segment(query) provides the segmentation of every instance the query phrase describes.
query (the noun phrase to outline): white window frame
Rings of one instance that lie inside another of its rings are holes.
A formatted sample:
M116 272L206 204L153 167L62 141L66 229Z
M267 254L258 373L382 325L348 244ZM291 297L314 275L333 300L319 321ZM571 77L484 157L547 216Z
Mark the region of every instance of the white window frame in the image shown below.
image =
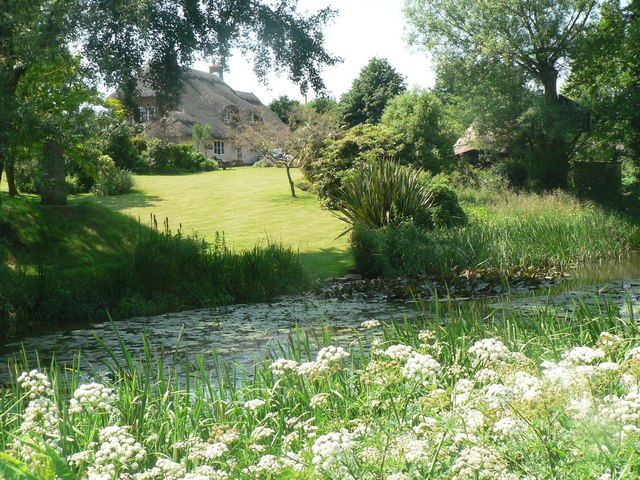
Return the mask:
M140 122L143 123L147 123L152 121L156 119L156 110L155 106L141 106L139 108Z
M224 155L224 141L214 141L213 144L213 151L214 155Z

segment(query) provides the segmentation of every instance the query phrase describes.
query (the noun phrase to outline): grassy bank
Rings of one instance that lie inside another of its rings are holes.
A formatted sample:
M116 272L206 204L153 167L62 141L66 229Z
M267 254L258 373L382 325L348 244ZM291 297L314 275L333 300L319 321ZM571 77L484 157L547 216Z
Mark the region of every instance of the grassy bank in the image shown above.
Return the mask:
M570 318L558 318L552 313L487 315L468 311L452 311L447 321L439 315L381 326L376 320L365 323L352 347L335 343L328 330L316 355L310 340L300 335L271 360L256 368L253 379L238 380L227 366L219 366L217 384L198 360L183 379L151 349L146 357L134 360L125 351L114 353L109 384L83 384L83 373L54 366L44 375L35 371L21 376L16 385L0 392L0 468L8 480L23 478L53 479L56 470L60 478L145 479L187 478L230 479L404 479L635 478L640 468L637 445L640 428L640 339L635 322L618 319L614 308L592 313L583 311Z
M191 239L160 225L160 231L141 225L135 220L89 201L74 200L66 207L41 207L37 198L27 197L12 199L3 196L0 202L0 337L26 331L35 325L80 324L112 318L118 318L239 302L264 300L279 294L296 292L305 288L307 281L297 255L289 249L274 245L266 245L237 253L229 250L220 238L208 245L199 240Z
M507 275L511 272L530 268L545 269L570 270L583 263L608 258L621 258L630 251L640 249L640 232L635 222L591 204L581 203L569 195L562 193L539 195L486 189L458 191L461 203L469 218L468 225L449 229L421 230L410 224L378 230L357 228L352 241L357 265L364 272L386 276L428 274L442 277L463 270L491 270Z
M310 277L323 278L344 274L352 262L346 238L336 239L342 230L342 224L330 212L321 209L316 197L308 192L297 190L298 198L292 198L289 192L285 172L277 168L242 168L188 175L150 176L136 176L136 189L134 193L115 197L91 198L95 201L112 209L146 221L152 213L159 219L169 218L172 225L181 225L186 234L195 234L212 242L217 232L223 233L229 246L239 250L246 250L275 241L298 252ZM301 178L300 172L296 169L292 173L296 181Z

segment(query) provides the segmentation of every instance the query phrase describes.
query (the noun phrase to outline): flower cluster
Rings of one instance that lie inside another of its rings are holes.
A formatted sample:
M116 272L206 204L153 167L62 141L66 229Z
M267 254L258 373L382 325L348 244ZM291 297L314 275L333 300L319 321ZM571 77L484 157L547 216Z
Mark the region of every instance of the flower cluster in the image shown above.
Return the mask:
M129 433L128 428L114 425L102 429L99 433L99 447L95 454L92 464L88 470L88 475L89 479L96 478L116 479L125 474L135 472L140 469L141 463L145 458L146 452L140 443Z
M313 455L313 463L320 468L328 470L343 463L348 461L355 443L353 439L353 435L346 430L336 432L330 432L320 436L316 439L311 448Z
M77 388L74 393L72 398L69 403L69 411L72 413L78 413L84 410L90 413L100 410L108 412L112 410L116 397L113 389L99 383L91 383L89 384L84 384Z

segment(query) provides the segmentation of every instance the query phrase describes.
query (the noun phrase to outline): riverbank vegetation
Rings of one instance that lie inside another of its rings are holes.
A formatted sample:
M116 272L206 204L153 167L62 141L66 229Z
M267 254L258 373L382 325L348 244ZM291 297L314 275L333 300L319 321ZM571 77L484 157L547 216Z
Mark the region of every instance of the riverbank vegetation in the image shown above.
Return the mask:
M620 318L616 307L609 305L591 313L584 307L565 317L548 310L530 313L496 310L490 315L470 310L441 308L417 318L383 325L375 319L365 322L349 345L338 343L328 327L316 342L299 332L269 359L257 365L250 378L216 361L215 378L206 367L209 360L199 356L179 366L156 354L153 345L142 358L132 358L123 344L121 352L112 351L109 372L100 383L91 373L55 366L15 366L14 382L0 392L0 441L2 478L47 480L57 478L206 479L305 478L375 479L562 478L630 478L640 467L636 447L640 430L640 337L634 318Z
M439 225L434 228L423 228L411 218L397 224L377 228L368 224L356 223L350 240L357 269L367 276L381 275L386 277L428 275L446 279L466 271L480 274L490 271L508 281L510 274L530 270L537 273L552 271L568 272L585 263L609 259L621 259L627 254L640 248L640 232L636 220L588 202L582 202L568 194L559 191L542 195L510 190L497 179L499 185L464 187L454 190L468 219L466 225L454 226Z
M266 300L276 295L301 291L308 283L296 252L275 244L267 244L240 252L234 252L226 245L222 236L215 237L208 243L195 237L189 238L177 229L172 231L168 221L158 227L156 219L148 226L116 212L88 201L74 201L66 207L41 207L35 198L24 197L17 199L4 199L0 204L0 277L0 330L3 337L26 331L36 325L44 326L82 324L113 318L173 311L187 308L213 306L239 302Z

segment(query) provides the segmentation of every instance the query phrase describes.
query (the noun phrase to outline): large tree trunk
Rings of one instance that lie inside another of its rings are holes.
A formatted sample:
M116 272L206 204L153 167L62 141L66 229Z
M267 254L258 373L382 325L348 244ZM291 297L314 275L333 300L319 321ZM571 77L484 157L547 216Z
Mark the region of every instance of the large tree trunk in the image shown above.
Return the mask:
M65 205L67 202L67 197L65 179L64 148L59 142L52 140L47 140L44 144L42 166L41 199L41 204L46 205Z

